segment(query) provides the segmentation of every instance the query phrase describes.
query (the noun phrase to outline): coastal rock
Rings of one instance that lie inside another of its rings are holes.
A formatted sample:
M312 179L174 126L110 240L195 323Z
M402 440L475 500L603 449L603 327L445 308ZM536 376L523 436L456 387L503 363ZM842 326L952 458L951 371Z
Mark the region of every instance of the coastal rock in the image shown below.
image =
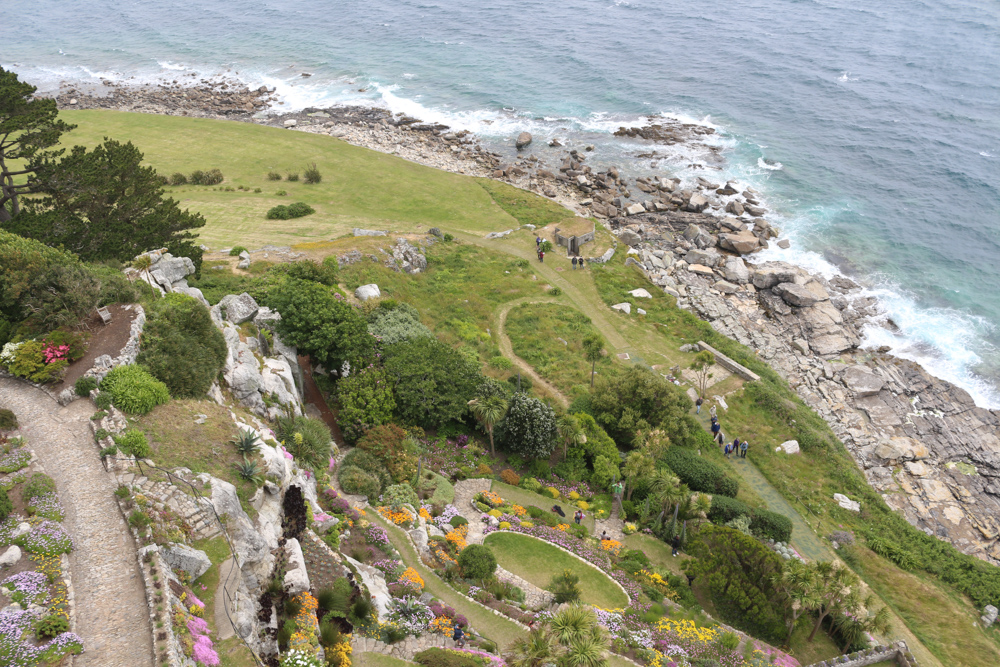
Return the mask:
M687 266L687 270L692 273L707 276L714 276L714 271L710 267L698 264L691 264Z
M856 512L860 512L860 505L857 501L853 501L843 494L836 493L832 496L841 508Z
M627 302L621 302L623 303L616 304L612 306L611 305L612 309L618 310L627 314L631 314L631 304Z
M767 210L765 208L753 205L747 203L744 207L745 211L754 217L760 217L766 214Z
M238 325L254 318L259 310L259 306L252 296L245 292L239 295L227 295L217 304L220 310L220 313L224 313L224 319L233 324Z
M628 294L636 298L646 298L651 299L652 295L644 288L638 288L628 292Z
M738 292L740 289L739 285L723 280L718 280L713 286L713 288L720 292L728 294L732 294Z
M684 260L690 265L696 264L711 267L715 266L718 262L721 256L714 250L707 250L693 249L685 255Z
M781 262L768 262L757 267L753 274L753 284L758 290L769 289L780 283L784 283L795 282L798 275L797 269L791 265Z
M750 278L750 273L743 259L730 256L726 258L723 270L723 274L728 281L741 285L749 282Z
M719 239L719 244L721 248L742 254L749 254L759 249L760 243L758 238L751 231L743 231L733 234L720 234Z
M642 238L638 234L633 231L627 229L622 231L619 237L620 240L627 245L633 247L637 246L642 242Z
M796 454L800 453L800 448L799 443L795 440L790 440L784 442L776 448L776 451L782 451L787 454Z
M794 283L779 283L772 288L772 291L779 296L790 305L800 307L811 306L822 300L805 286Z
M688 225L682 235L684 239L690 242L699 248L705 248L715 246L715 239L712 235L707 233L702 227L693 223Z
M381 297L381 293L377 284L368 284L357 287L355 291L355 297L362 301L366 301L370 299Z
M636 203L629 206L625 209L627 215L631 216L640 214L645 212L645 208L640 204Z
M783 239L777 242L777 246L782 249L786 249L790 248L790 240L786 239Z
M530 145L533 139L531 134L525 131L520 133L517 137L515 141L515 145L518 150L522 149Z
M693 212L703 212L709 205L709 200L702 194L694 193L696 194L692 194L688 202L685 206L685 210Z
M730 201L725 210L730 213L734 215L739 216L743 215L744 211L744 207L742 203L736 200Z
M161 549L161 554L164 560L172 569L186 572L190 580L194 581L207 571L212 565L211 561L205 552L183 544L175 543Z
M894 436L879 443L872 452L876 458L887 462L908 461L917 461L929 458L929 450L921 443L905 436Z
M861 366L853 366L844 371L842 379L846 386L857 395L862 397L876 395L885 386L885 381L881 378L871 373L868 368Z

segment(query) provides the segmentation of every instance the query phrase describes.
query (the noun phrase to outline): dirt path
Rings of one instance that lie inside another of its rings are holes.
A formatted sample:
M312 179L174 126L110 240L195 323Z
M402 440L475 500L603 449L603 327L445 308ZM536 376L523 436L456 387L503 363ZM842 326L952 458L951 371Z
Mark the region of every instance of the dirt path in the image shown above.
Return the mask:
M538 374L530 364L513 353L511 342L505 331L506 318L512 308L526 303L559 303L556 299L543 299L527 297L505 303L494 313L493 326L496 330L501 353L508 358L523 372L530 377L534 384L544 387L546 392L555 398L565 410L569 405L569 400L564 394Z
M22 433L49 475L55 480L59 498L66 511L64 525L74 540L75 550L69 555L75 596L76 632L84 642L85 652L74 660L75 667L151 667L154 663L151 631L144 589L138 573L135 545L113 497L116 485L112 477L106 474L97 454L89 424L94 408L88 401L78 400L63 408L42 391L15 380L0 377L0 402L15 412Z

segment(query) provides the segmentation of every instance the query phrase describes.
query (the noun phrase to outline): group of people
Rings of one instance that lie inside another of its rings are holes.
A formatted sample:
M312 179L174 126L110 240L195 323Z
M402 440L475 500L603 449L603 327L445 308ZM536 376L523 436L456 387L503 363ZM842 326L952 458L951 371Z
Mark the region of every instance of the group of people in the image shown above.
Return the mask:
M542 246L543 240L540 236L536 236L536 252L539 262L544 263L545 252ZM571 260L573 269L584 268L584 257L573 256Z
M732 443L727 443L725 434L721 430L721 425L716 413L716 408L713 404L710 409L711 423L711 431L713 436L713 440L723 447L723 451L726 458L730 458L734 453L741 458L746 458L746 454L749 448L749 442L745 439L741 441L737 436ZM696 403L699 414L703 402L700 396Z

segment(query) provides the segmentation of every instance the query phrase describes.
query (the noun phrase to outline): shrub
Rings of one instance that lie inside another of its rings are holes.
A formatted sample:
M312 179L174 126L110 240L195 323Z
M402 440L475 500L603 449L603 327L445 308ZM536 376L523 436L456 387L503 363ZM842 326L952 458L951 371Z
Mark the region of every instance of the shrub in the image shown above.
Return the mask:
M330 452L331 433L329 428L322 420L301 416L280 418L276 421L279 438L285 443L286 448L295 456L311 463L325 466Z
M277 172L272 170L267 173L267 179L270 181L281 181L281 175Z
M405 303L399 304L392 308L387 308L385 301L368 315L368 331L374 336L378 337L386 347L394 344L419 338L432 338L433 334L428 327L420 323L419 316L415 308Z
M420 425L425 428L441 427L451 420L462 420L468 411L468 402L474 395L481 382L480 366L478 361L472 361L459 351L431 337L421 337L390 345L385 351L385 367L393 382L397 413L404 423ZM439 431L438 435L446 435Z
M115 443L126 453L135 458L140 459L148 458L151 454L151 450L145 434L141 431L137 429L129 429L120 435L114 437Z
M462 550L458 558L458 562L464 577L477 580L485 580L493 575L497 567L497 561L491 550L486 545L472 544Z
M558 604L575 602L580 599L581 591L578 585L580 578L570 570L566 569L561 574L554 576L547 590L555 594L555 602Z
M246 248L238 245L232 248L229 252L229 256L239 256L243 252L247 252Z
M222 182L224 178L222 172L218 169L213 169L205 173L204 182L205 185L216 185Z
M285 220L302 217L314 213L315 209L304 203L300 202L296 202L290 205L281 205L271 208L266 215L266 219L276 219Z
M468 525L468 520L458 514L450 519L449 523L453 528L457 528L462 525Z
M205 181L206 175L204 171L200 170L196 170L192 172L188 178L189 182L194 185L206 185Z
M391 475L379 459L368 452L354 447L345 457L341 462L341 466L355 466L375 477L380 482L380 488L385 488L393 484L393 479Z
M475 658L470 654L452 650L434 647L415 654L414 659L418 664L428 667L480 667L481 662Z
M562 291L560 287L554 286L549 289L548 292L551 296L558 296L562 294Z
M18 424L16 416L10 409L0 409L0 431L9 430L13 430L17 428Z
M286 180L289 181L296 182L294 181L299 181L299 174L297 173L288 173L286 176Z
M283 190L279 190L274 194L277 196L287 196L287 191Z
M112 405L113 400L112 395L108 392L104 391L98 393L94 400L96 406L99 410L104 411L108 410Z
M532 458L548 458L554 448L557 433L555 415L552 409L539 400L522 393L518 393L511 397L507 413L500 425L501 434L499 439L508 449L520 455Z
M69 363L64 359L46 363L45 354L46 345L43 341L28 340L19 345L13 353L13 361L8 364L7 368L13 374L37 383L46 383L58 380L62 371Z
M316 164L312 162L304 171L304 182L307 184L317 184L321 182L322 176Z
M686 484L691 490L713 494L735 497L738 490L738 484L732 478L727 478L724 468L688 449L680 447L671 447L663 454L663 460L678 477L682 483Z
M357 443L357 447L375 457L389 472L393 480L398 483L411 480L416 473L417 463L417 458L412 439L408 439L404 430L394 424L385 424L369 429Z
M35 626L36 635L41 639L52 639L61 634L69 631L69 627L68 620L63 616L55 614L50 614L39 620Z
M509 484L513 486L518 486L521 480L520 476L515 472L508 468L501 471L500 476L501 480L505 483Z
M34 498L43 496L56 492L55 481L46 474L37 472L32 474L22 489L22 500L26 505Z
M166 403L169 399L169 392L167 386L138 365L124 365L113 368L105 377L100 386L101 390L109 394L115 407L125 412L135 414L146 414L158 405Z
M195 398L205 395L224 364L228 351L225 339L213 323L208 309L195 298L180 293L170 293L152 305L142 336L141 351L136 360L157 379L165 384L171 396L175 398Z
M188 183L188 178L183 173L179 172L175 172L170 176L169 180L169 184L175 186L184 185Z
M489 361L489 366L497 370L509 370L513 368L513 363L505 357L501 355L495 355Z
M371 501L379 496L381 486L379 480L374 476L355 466L341 466L338 476L339 482L345 493L353 495L360 495L367 496Z
M13 504L4 488L0 487L0 522L3 522L12 511L13 509Z
M531 492L538 492L542 487L541 483L537 479L533 477L524 477L521 482L521 487Z
M85 377L82 377L77 380L74 386L76 395L87 398L92 390L96 389L98 384L96 378L89 376Z
M788 542L792 532L792 522L787 517L765 509L753 508L738 500L715 494L712 499L712 503L707 517L714 523L721 525L727 524L742 516L750 517L750 530L753 535L766 539L770 538L776 541Z
M399 509L405 504L409 504L415 508L419 508L419 500L416 493L410 485L405 483L389 486L384 492L382 498L383 503L395 509Z
M375 367L369 367L340 380L337 387L337 397L340 404L339 421L345 439L350 443L356 442L367 430L387 423L391 420L395 406L395 402L391 384L384 369Z

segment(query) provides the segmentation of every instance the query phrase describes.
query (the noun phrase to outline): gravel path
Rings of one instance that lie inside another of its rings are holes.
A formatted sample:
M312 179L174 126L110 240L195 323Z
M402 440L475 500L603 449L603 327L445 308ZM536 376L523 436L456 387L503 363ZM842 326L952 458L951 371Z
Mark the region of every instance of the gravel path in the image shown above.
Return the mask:
M76 632L84 640L85 652L74 660L75 667L150 667L154 664L151 630L143 585L138 573L135 545L113 497L116 485L99 460L89 424L94 408L90 401L78 400L63 408L44 392L15 380L0 377L0 402L15 412L22 433L49 475L54 478L60 500L66 511L64 525L74 539L75 549L69 556L75 597Z
M469 531L466 539L468 544L481 544L483 540L483 525L481 521L481 512L472 506L472 500L480 491L486 491L491 488L492 480L483 478L475 478L456 482L454 486L455 492L454 505L469 522Z

